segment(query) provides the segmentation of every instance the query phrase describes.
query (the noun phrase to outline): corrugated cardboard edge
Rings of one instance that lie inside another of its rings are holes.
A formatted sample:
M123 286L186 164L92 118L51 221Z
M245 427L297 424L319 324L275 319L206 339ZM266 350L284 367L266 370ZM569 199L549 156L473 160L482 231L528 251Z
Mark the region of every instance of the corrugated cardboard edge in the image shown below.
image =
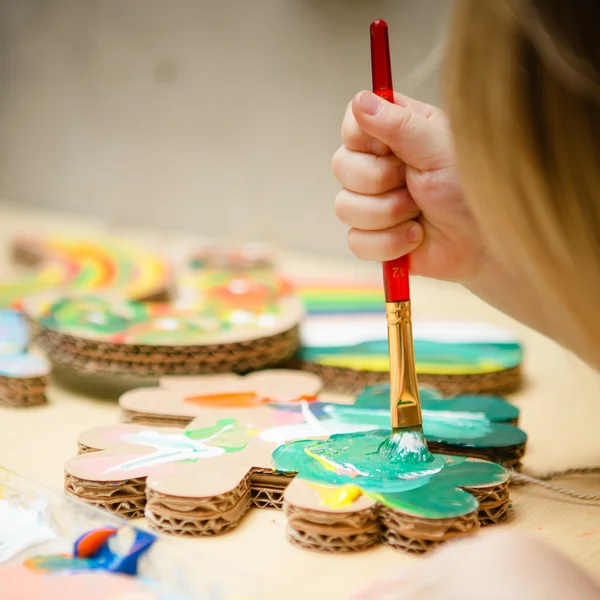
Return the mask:
M0 406L13 407L17 408L37 406L42 405L47 403L46 392L46 388L49 381L48 375L33 377L12 377L0 376Z
M522 383L522 370L520 365L509 369L489 373L461 375L443 375L417 374L419 383L433 386L438 389L446 396L450 397L460 394L507 394L518 390ZM365 386L389 382L389 372L379 371L363 371L347 368L322 365L318 363L293 359L286 367L295 368L311 372L320 376L323 380L327 389L342 393L359 393Z
M58 365L84 373L130 376L153 377L168 375L190 375L234 372L243 373L280 365L294 355L299 346L299 329L297 325L291 329L271 336L249 341L219 345L175 346L171 347L111 344L80 339L56 331L40 328L35 341L52 362Z
M326 553L343 553L364 550L377 543L382 543L402 551L412 553L425 553L446 541L474 533L479 527L501 522L507 518L510 501L508 489L508 481L497 485L483 488L463 488L478 499L479 503L478 511L460 517L445 519L427 519L404 514L396 510L380 505L356 512L339 513L337 518L328 518L326 524L319 512L296 507L288 501L284 501L284 511L288 519L287 538L293 544L304 549Z

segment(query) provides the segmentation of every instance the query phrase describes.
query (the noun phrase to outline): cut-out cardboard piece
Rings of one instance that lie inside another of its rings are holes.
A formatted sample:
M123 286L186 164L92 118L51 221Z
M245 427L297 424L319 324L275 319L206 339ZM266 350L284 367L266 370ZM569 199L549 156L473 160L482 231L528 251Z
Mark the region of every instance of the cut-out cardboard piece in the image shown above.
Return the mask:
M65 490L69 494L128 518L146 515L153 527L166 533L196 536L223 533L235 527L250 507L281 508L282 493L293 476L275 474L271 466L272 444L262 441L234 419L224 419L206 427L193 421L186 430L170 428L151 429L133 425L124 425L93 429L81 435L78 442L89 451L68 461L65 466Z
M50 366L45 360L28 352L29 336L26 323L20 312L9 309L0 309L0 405L14 407L37 406L46 402L46 389L50 372Z
M145 515L156 530L176 535L198 536L221 534L235 528L250 507L280 508L285 492L292 541L313 549L328 551L356 550L379 541L411 550L425 550L443 539L472 532L480 522L497 522L505 517L508 506L508 474L501 466L491 463L436 454L430 467L420 465L403 473L402 483L393 488L393 494L382 495L376 487L363 490L365 476L351 488L338 478L317 481L305 475L305 467L293 453L311 448L310 442L291 443L278 448L272 461L273 446L257 437L233 419L224 419L209 427L199 427L195 421L184 431L172 428L153 430L132 424L91 430L79 439L90 451L66 462L65 490L69 494L129 517ZM334 436L328 440L366 436L386 436L384 431ZM304 492L304 501L297 500L299 486L308 484L313 497L307 507L308 498ZM296 473L294 464L302 474L302 480L287 493L286 489ZM430 480L432 485L418 498L411 491L425 486ZM368 540L356 544L356 535L364 536L365 521L369 533ZM433 511L425 499L435 492L437 497ZM454 478L438 473L457 466ZM322 547L314 547L315 536L323 538ZM415 523L420 523L422 532L415 537ZM335 544L331 538L332 530L337 531ZM457 488L465 488L472 494L461 492ZM378 534L384 524L383 535Z
M427 388L421 388L420 392L423 418L423 430L431 451L454 455L460 455L492 461L514 469L519 469L525 452L527 437L526 433L514 425L518 421L519 409L498 397L479 395L460 395L450 399L442 399L441 395ZM389 429L389 383L367 387L356 399L352 406L330 404L323 410L327 416L341 423L369 425L374 428Z
M413 325L416 367L420 383L432 385L451 396L461 393L508 393L518 388L522 381L521 366L523 358L523 348L513 334L503 329L482 323L435 321L415 321ZM302 369L314 372L323 378L327 387L341 391L355 392L367 385L389 381L389 357L387 343L387 323L384 315L370 315L351 314L310 316L303 322L301 331L302 345L295 364Z
M243 377L232 375L209 376L194 378L163 378L160 388L142 388L126 392L119 400L125 422L148 425L171 425L185 427L195 418L207 424L230 417L261 430L260 437L275 444L282 444L291 440L371 430L390 428L389 385L369 386L350 404L323 403L314 401L322 382L317 376L303 372L277 370L260 372ZM425 436L434 451L463 455L499 462L512 468L518 468L525 451L526 434L512 424L518 420L519 409L497 397L481 396L459 396L446 400L432 388L421 388L421 396Z
M271 454L278 448L287 448L286 442L305 439L326 440L349 436L383 436L379 426L380 415L368 397L353 407L320 403L316 397L322 382L312 374L281 370L257 373L244 377L230 375L163 379L161 388L143 388L126 393L119 401L126 417L150 425L120 425L91 429L79 437L80 455L65 464L65 488L68 494L131 518L145 514L156 529L177 535L212 535L235 528L249 507L281 508L283 495L295 472L278 458L273 463ZM475 484L467 477L465 485L473 483L473 494L482 499L481 510L471 502L463 515L450 514L443 518L388 510L380 503L362 499L357 506L368 505L365 515L350 510L343 543L324 542L321 550L342 551L359 549L367 540L355 545L351 542L366 533L353 529L348 523L367 527L369 544L380 541L401 546L409 539L408 532L421 519L424 538L421 550L456 533L467 534L484 518L483 510L491 521L505 517L508 502L507 475L502 467L479 461L472 463L489 467L471 466L470 459L463 468L469 473L483 468L490 476L490 481ZM493 441L495 426L508 427L511 442L525 434L513 426L501 422L514 420L519 415L498 399L483 399L481 405L471 404L467 410L467 399L457 399L460 419L448 419L446 410L428 409L440 438L440 427L447 435L447 447L457 454L477 453L473 447L489 435ZM317 524L334 523L338 530L339 507L334 510L329 505L316 511ZM492 428L474 435L472 419L480 426L484 407L491 416L488 421ZM386 538L375 533L384 517L398 524ZM290 500L288 513L295 515L289 523L304 519L299 503ZM437 459L435 468L464 463L447 456ZM354 410L338 419L335 409ZM186 429L158 426L166 423L182 425ZM356 421L356 412L365 412L363 422ZM431 473L418 471L416 477L428 477ZM430 403L440 402L439 397L432 393ZM451 401L443 406L452 409ZM414 549L411 541L405 548Z
M387 456L379 458L378 453L389 432L372 431L364 433L336 435L326 440L293 442L279 447L273 454L274 467L278 472L293 473L297 475L284 494L284 510L288 520L287 535L290 542L305 549L334 553L361 550L380 542L405 551L419 553L428 551L440 542L472 534L479 526L501 522L506 518L509 505L508 472L498 464L462 457L434 454L431 462L418 464L394 463Z
M298 299L289 294L289 288L273 273L265 270L240 272L205 270L196 279L197 289L180 290L178 299L169 303L140 303L107 296L81 295L64 296L52 294L27 299L24 309L39 330L38 342L54 362L80 371L116 375L152 376L228 372L246 372L277 365L290 359L299 347L299 324L303 315L303 309Z

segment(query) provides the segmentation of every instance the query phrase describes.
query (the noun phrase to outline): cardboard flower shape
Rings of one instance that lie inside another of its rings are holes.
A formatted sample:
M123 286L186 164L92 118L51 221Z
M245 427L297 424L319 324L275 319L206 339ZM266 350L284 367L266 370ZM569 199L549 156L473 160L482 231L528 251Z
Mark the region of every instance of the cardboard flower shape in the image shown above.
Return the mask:
M428 443L433 451L466 455L498 462L514 468L520 466L520 461L524 454L527 438L526 433L512 424L518 421L519 409L498 397L479 395L460 395L450 399L443 399L440 394L430 388L421 388L420 392L423 418L423 429ZM382 429L389 429L389 384L383 384L366 387L352 406L332 405L325 407L324 411L327 416L345 424L354 424Z
M291 477L275 474L271 466L271 453L277 447L273 442L261 439L261 433L282 423L293 424L298 415L269 410L268 404L312 403L321 386L321 380L314 375L293 371L279 370L252 374L245 377L230 375L170 379L162 382L166 387L152 389L144 388L127 393L120 399L123 409L145 412L146 419L187 424L186 429L125 425L96 428L83 433L79 439L81 455L68 461L65 466L65 488L67 493L131 518L145 514L156 528L178 534L201 535L225 532L236 525L250 506L280 507L282 493Z
M471 533L480 523L498 522L505 517L508 506L508 472L500 465L468 458L435 454L430 462L417 464L391 460L379 450L389 435L387 431L376 430L351 434L335 435L327 440L297 441L279 447L273 454L273 464L277 472L298 474L284 494L284 506L288 519L288 537L294 544L311 549L333 551L342 551L363 549L379 541L411 551L421 552L446 539Z
M187 426L193 419L201 418L202 423L209 424L224 418L233 418L253 429L257 429L260 440L279 445L292 440L316 438L337 434L390 428L388 385L371 386L365 389L351 405L320 402L315 395L321 388L321 379L308 373L277 370L260 372L243 377L230 375L162 379L160 388L141 388L124 394L120 400L126 421L143 424ZM519 465L525 449L526 434L510 423L517 421L519 410L498 397L478 396L460 396L446 401L434 389L422 388L421 393L425 432L433 450L491 460L515 467Z
M294 476L294 466L281 463L283 453L296 446L280 446L285 442L310 438L321 442L338 439L343 432L361 436L381 436L386 434L378 429L385 388L375 388L360 396L353 407L319 402L316 396L321 386L319 378L310 374L294 371L277 370L254 373L245 377L229 375L163 379L159 388L143 388L125 393L119 400L127 418L143 425L121 425L91 429L79 437L81 455L65 464L65 490L70 494L128 517L146 515L155 528L178 535L208 535L225 532L236 526L249 506L281 508L284 491ZM472 417L479 423L481 414L463 410L467 406L478 410L484 408L498 420L517 418L518 412L498 398L458 398L454 401L461 407L459 423ZM379 509L375 510L376 501L336 480L348 497L369 505L369 528L379 531ZM505 515L507 493L492 486L492 519ZM451 531L458 527L467 532L477 525L477 510L467 515L447 517L452 520ZM436 413L437 404L449 409L453 402L443 401L433 392L423 392ZM463 464L457 459L436 457L436 462L427 468L438 472L441 464ZM455 453L471 453L473 448L448 444ZM292 499L305 484L298 482L291 489ZM484 468L493 473L506 473L492 466ZM327 520L340 508L331 505ZM369 544L379 539L378 535L368 535ZM340 550L354 549L344 541ZM436 426L450 427L443 419ZM163 427L166 422L180 427ZM275 466L270 458L275 450Z
M93 429L81 435L80 443L89 451L65 463L65 490L69 494L129 517L146 516L154 528L170 534L196 536L224 533L236 527L249 507L281 508L285 491L290 539L303 546L324 551L346 551L359 549L380 541L412 550L424 551L442 539L472 532L480 522L497 522L505 517L508 505L508 473L498 465L461 457L436 455L430 464L413 466L388 464L377 460L377 449L388 433L376 431L334 436L326 440L293 442L275 449L234 419L223 419L206 428L194 421L187 429L163 428L154 430L132 424ZM288 486L298 471L301 478Z
M230 417L247 424L251 428L261 430L281 424L292 424L302 421L301 405L321 406L317 403L317 395L322 387L322 381L317 375L291 370L278 369L260 371L244 376L232 374L209 375L194 377L171 377L161 379L159 388L140 388L125 393L119 400L125 421L136 423L186 426L194 419L201 417L203 423L208 424ZM298 406L298 412L277 412L271 407Z
M79 441L86 452L65 463L65 489L68 494L130 518L146 515L155 529L178 535L211 535L225 532L235 527L250 506L280 508L282 493L292 476L275 474L271 466L272 445L258 439L254 432L234 419L222 419L206 427L194 421L185 430L173 428L150 428L133 425L120 425L89 430L80 436Z

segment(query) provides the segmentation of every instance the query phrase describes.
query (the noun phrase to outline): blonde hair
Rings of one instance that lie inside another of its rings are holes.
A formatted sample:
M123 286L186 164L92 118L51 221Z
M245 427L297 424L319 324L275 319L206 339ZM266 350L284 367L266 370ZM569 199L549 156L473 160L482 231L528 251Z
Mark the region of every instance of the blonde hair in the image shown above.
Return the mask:
M446 71L447 108L455 137L460 172L473 213L495 256L504 256L507 268L514 264L538 286L539 292L552 306L558 329L565 328L574 347L600 367L600 77L600 48L597 30L600 8L595 0L458 0L448 49Z

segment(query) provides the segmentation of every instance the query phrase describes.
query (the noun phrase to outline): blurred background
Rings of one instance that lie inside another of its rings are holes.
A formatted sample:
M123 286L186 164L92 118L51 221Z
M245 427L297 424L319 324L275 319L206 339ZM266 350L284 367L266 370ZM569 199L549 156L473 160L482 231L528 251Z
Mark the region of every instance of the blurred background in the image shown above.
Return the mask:
M338 188L330 169L331 156L340 143L340 126L345 106L355 92L370 87L369 24L373 18L385 18L390 26L396 88L428 102L438 102L439 51L452 4L451 0L101 0L0 0L0 198L26 206L36 206L101 217L114 224L231 238L260 239L335 258L348 256L345 228L335 220L332 201Z

